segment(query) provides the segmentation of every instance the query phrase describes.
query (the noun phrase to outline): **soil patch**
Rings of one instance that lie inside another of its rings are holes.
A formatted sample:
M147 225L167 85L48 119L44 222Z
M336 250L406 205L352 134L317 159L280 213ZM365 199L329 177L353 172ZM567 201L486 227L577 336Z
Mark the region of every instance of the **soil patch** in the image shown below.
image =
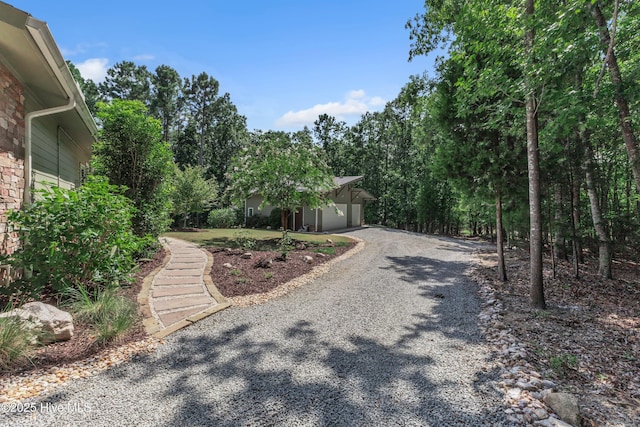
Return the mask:
M97 344L89 328L81 324L74 324L74 335L70 340L62 341L38 348L23 365L8 372L0 372L0 380L19 374L28 374L29 372L62 365L105 353L114 348L132 342L144 339L146 335L142 322L142 316L139 314L135 326L126 334L116 340L103 344ZM134 281L129 285L122 288L119 292L136 302L144 278L156 268L162 265L165 255L165 250L161 247L153 258L139 262L139 267L134 276ZM47 302L57 306L56 302L42 298Z
M503 306L503 322L519 342L523 343L527 351L527 360L545 377L556 383L559 389L579 396L583 426L634 425L640 420L640 280L640 266L633 261L617 262L613 265L614 280L600 279L597 274L597 259L589 258L580 267L580 279L575 279L570 261L557 261L555 278L550 260L545 259L545 296L548 308L543 311L532 309L529 303L529 261L528 252L518 249L506 251L509 282L496 281L495 253L480 253L481 265L476 271L483 281L491 284Z
M214 260L211 271L211 278L221 294L227 298L266 293L293 279L311 271L313 267L326 262L343 254L355 246L357 242L351 242L345 245L322 244L305 246L303 250L298 242L298 248L289 252L285 260L281 260L281 253L273 250L249 251L237 249L211 247L207 248L213 255Z

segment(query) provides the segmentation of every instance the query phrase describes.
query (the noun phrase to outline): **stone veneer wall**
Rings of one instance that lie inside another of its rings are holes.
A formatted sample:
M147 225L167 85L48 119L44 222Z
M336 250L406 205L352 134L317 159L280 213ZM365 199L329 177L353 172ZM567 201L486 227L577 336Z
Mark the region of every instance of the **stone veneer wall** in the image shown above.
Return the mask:
M24 97L22 84L0 63L0 254L10 254L18 247L18 239L15 233L7 232L7 211L21 208L23 199L25 182L24 175L24 139L25 135L24 104Z

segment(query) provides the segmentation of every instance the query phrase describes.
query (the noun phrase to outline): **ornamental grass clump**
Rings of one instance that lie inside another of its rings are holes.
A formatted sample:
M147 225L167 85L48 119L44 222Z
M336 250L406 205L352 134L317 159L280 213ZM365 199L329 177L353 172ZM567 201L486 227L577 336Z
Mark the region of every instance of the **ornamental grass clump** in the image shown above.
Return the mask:
M28 359L28 355L35 346L36 340L36 334L31 330L20 320L14 317L2 317L0 320L0 372L9 370L18 364Z
M96 342L103 343L113 340L124 334L135 324L137 313L135 304L124 296L118 295L115 288L96 289L90 290L81 286L76 288L68 288L65 294L68 299L68 306L77 322L87 325L91 328L95 335Z

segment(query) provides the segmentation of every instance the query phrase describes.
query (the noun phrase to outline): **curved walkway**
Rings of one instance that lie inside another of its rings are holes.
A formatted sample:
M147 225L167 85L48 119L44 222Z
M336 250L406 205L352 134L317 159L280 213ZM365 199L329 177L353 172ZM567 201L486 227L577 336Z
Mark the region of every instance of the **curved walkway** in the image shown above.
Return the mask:
M158 337L164 337L173 332L212 314L230 306L230 304L218 291L211 280L209 273L211 268L212 256L195 244L174 238L164 237L160 239L170 256L169 261L154 275L149 278L150 285L143 290L149 294L147 298L142 297L142 302L147 302L149 310L145 324L147 332Z
M74 381L53 393L25 402L35 409L28 413L0 413L0 425L77 426L277 426L508 426L503 404L504 393L494 385L499 378L498 365L478 326L479 302L476 296L477 286L464 275L476 243L376 228L346 233L366 240L363 251L331 267L330 272L284 296L260 305L226 310L167 337L157 351L90 378ZM172 266L181 264L175 257Z

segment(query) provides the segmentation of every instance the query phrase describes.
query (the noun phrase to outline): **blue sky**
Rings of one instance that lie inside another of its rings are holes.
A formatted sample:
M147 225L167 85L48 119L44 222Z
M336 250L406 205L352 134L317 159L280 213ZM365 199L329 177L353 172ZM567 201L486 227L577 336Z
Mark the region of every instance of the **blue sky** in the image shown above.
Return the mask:
M319 114L327 113L353 124L366 111L377 111L397 95L412 74L432 73L435 55L407 61L410 43L408 31L404 29L405 22L424 9L422 0L330 0L319 2L281 0L263 1L221 0L189 0L169 2L138 0L101 2L68 0L63 2L48 0L4 0L41 20L46 21L63 55L77 65L84 76L100 82L108 68L117 62L129 60L153 70L160 64L172 65L183 78L205 71L220 82L220 93L229 92L240 113L246 116L249 129L297 130L312 124Z

